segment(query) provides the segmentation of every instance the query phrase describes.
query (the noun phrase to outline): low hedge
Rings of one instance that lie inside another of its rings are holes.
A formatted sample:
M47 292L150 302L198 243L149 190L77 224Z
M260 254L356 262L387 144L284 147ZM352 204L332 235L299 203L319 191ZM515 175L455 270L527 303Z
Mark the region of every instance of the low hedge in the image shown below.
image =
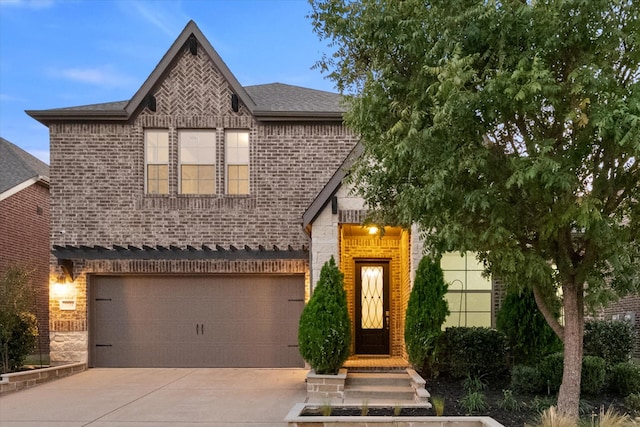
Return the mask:
M438 354L438 364L439 371L456 378L504 375L507 371L506 344L506 338L504 334L494 329L478 327L451 327L446 329L441 336Z

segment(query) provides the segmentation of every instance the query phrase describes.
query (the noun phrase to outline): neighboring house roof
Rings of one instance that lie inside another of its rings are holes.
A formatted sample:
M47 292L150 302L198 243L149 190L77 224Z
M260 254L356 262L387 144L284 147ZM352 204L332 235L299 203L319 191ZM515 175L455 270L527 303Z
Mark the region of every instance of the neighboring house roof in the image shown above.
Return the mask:
M310 230L310 226L341 186L351 167L354 163L362 154L364 150L362 142L358 142L354 147L334 174L303 214L303 227L308 233Z
M0 137L0 201L39 181L49 187L49 166L32 155L5 139Z
M130 100L73 107L42 110L26 110L27 114L46 125L54 121L61 120L127 121L147 105L147 98L156 86L164 77L185 47L191 47L194 41L205 51L230 85L233 92L255 117L264 120L341 120L345 109L342 105L342 96L333 93L277 83L244 87L239 82L194 22L190 21L144 83Z

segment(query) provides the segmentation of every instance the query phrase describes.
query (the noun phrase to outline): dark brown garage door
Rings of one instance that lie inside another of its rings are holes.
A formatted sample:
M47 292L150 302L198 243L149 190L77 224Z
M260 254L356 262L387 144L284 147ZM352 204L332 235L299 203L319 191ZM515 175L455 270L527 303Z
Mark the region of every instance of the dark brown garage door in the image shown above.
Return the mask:
M219 275L214 276L93 276L90 280L90 326L91 365L97 367L300 367L304 365L297 348L297 336L298 320L304 304L304 276L260 275L243 276Z

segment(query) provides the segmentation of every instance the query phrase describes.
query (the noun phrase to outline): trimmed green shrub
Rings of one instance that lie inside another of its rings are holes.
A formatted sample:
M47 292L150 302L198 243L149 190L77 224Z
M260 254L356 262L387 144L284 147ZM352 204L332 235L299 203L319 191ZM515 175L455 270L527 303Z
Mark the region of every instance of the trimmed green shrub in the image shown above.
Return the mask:
M613 366L611 369L610 388L622 396L626 396L633 393L640 393L640 366L629 363L620 363Z
M606 372L606 364L603 358L596 356L583 356L581 379L581 392L590 395L594 395L600 392L605 384Z
M585 322L584 335L584 355L598 356L604 359L608 365L612 365L629 361L633 347L634 334L632 326L626 322L618 321L592 320Z
M440 348L438 352L439 366L440 371L447 373L455 378L463 378L469 376L500 376L507 372L506 353L506 339L504 334L494 329L478 327L450 327L445 330L439 343Z
M405 330L405 343L409 361L417 370L429 374L435 357L438 339L442 333L441 328L449 312L447 302L444 297L448 289L439 261L428 257L423 257L418 266L406 313Z
M603 358L593 356L584 356L582 362L581 385L581 392L587 394L596 394L604 387L606 376L606 364ZM547 388L549 392L557 392L562 382L564 363L564 358L562 353L555 353L545 357L538 366L543 383L543 387Z
M526 289L520 292L513 292L507 293L501 308L497 314L496 321L496 328L506 335L509 352L515 364L525 364L532 365L538 362L545 356L562 350L562 344L560 340L547 323L537 306L532 290Z
M624 401L624 405L630 415L635 416L640 415L640 394L636 393L632 393L625 397Z
M35 310L35 293L31 280L31 272L17 267L10 267L3 271L0 277L0 373L12 372L21 368L27 356L35 350L38 334L36 318L34 314Z
M344 289L344 277L337 267L333 255L330 260L323 265L314 293L301 314L298 337L300 354L318 374L336 374L349 355L351 339L351 328L347 305L346 293Z
M511 381L510 388L519 393L534 394L546 391L546 382L543 378L537 366L515 365L511 371Z
M564 359L562 353L554 353L543 358L539 365L539 370L545 385L549 390L547 391L554 392L558 391L562 382L563 369L564 365L563 361Z

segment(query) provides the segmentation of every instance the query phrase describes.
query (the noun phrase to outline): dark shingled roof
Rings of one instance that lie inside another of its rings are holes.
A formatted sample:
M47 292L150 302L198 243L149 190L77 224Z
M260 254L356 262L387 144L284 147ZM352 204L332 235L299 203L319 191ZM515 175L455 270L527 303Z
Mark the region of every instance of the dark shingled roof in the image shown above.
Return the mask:
M48 181L49 171L49 166L32 155L5 139L0 137L0 194L30 179L41 177Z
M343 98L339 94L279 83L274 83L270 84L258 85L244 87L256 104L256 110L267 112L342 112L347 111L341 104Z
M341 113L347 111L342 103L343 97L336 93L278 83L267 84L243 87L256 104L256 111L262 113L272 113L276 115L280 113ZM124 112L129 101L112 102L53 109L47 111L73 112Z
M346 110L342 104L343 97L335 93L277 83L243 87L236 78L194 22L190 21L147 79L130 100L73 107L42 110L26 110L27 114L46 125L56 121L83 121L87 120L104 121L128 121L141 109L148 107L148 97L153 95L154 89L163 78L183 49L190 49L195 39L197 52L198 45L211 59L229 85L231 91L253 116L260 120L275 121L299 120L304 121L341 121L343 114Z

